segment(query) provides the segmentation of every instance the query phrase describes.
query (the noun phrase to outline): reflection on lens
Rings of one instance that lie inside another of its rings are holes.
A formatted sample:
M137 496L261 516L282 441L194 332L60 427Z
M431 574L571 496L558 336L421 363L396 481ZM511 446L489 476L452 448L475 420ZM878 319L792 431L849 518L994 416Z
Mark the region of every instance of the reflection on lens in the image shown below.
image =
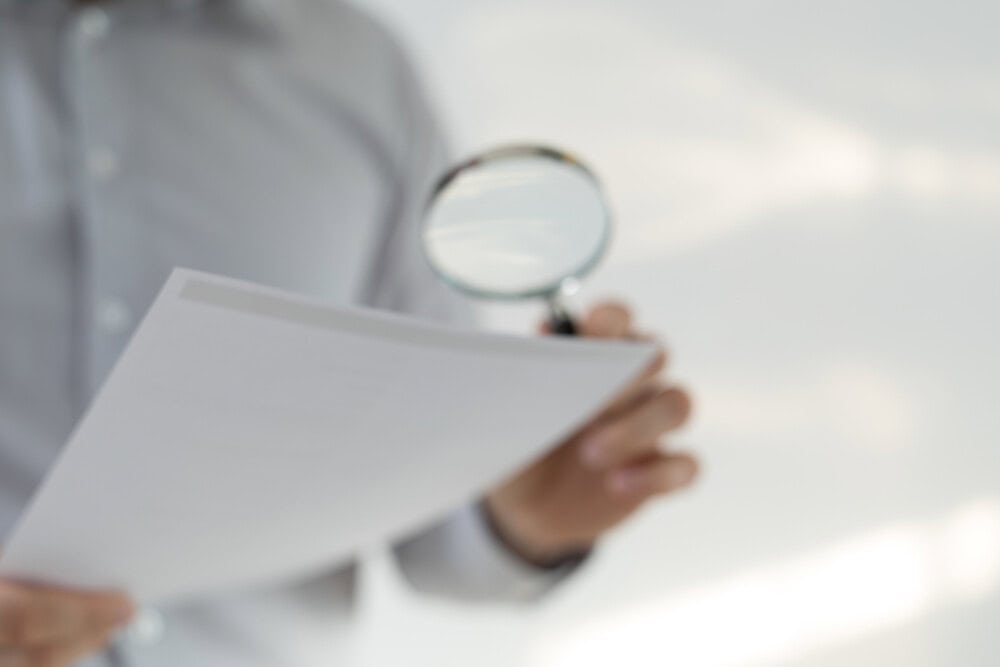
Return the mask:
M438 192L429 209L424 232L425 249L432 266L447 280L462 289L491 297L516 297L554 292L565 279L582 275L600 258L608 238L609 218L601 191L593 177L581 166L533 151L474 162L459 172Z

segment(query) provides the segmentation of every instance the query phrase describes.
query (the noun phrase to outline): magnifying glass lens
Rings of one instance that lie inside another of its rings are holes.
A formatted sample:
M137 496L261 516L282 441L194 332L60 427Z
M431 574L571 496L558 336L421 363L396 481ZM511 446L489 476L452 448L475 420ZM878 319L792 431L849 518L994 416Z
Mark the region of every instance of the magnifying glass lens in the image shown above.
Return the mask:
M445 279L462 289L493 298L512 298L546 294L557 289L566 278L577 277L599 259L608 237L608 216L602 193L591 175L577 164L533 154L517 154L502 158L478 161L459 171L439 191L429 208L424 234L425 249L430 262Z
M497 299L545 297L553 301L564 285L585 275L603 255L610 235L610 217L601 188L591 172L577 161L553 149L527 146L502 148L477 157L452 170L442 179L427 209L423 237L425 253L434 270L451 285L476 296Z

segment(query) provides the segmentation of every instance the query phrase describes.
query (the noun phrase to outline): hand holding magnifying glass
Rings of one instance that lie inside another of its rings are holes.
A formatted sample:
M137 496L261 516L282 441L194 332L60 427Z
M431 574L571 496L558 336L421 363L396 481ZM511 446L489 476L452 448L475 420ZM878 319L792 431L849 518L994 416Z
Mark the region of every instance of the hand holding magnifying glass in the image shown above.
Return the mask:
M634 338L628 309L605 304L575 322L561 302L561 297L577 288L579 282L602 258L610 237L611 217L602 190L592 172L566 153L546 147L516 146L497 149L461 163L442 177L427 208L423 237L424 251L433 269L447 282L469 295L494 299L545 298L549 307L549 329L554 333L605 338ZM496 534L511 548L532 563L557 566L580 558L604 532L621 522L649 498L687 486L696 476L697 462L691 455L662 447L662 436L680 427L687 419L691 402L684 390L666 383L661 375L664 355L615 402L572 437L488 494L484 506Z

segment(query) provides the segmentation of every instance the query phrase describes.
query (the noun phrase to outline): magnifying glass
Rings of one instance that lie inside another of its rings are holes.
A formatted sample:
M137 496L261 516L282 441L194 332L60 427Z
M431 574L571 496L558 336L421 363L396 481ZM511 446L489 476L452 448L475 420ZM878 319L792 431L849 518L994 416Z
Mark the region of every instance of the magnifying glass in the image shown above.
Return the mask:
M540 145L516 145L497 148L462 162L443 175L432 192L425 213L422 241L425 254L432 268L447 283L465 293L479 298L511 300L543 297L548 305L551 331L572 336L578 329L561 300L579 287L579 281L595 267L605 253L611 235L611 215L599 181L588 167L566 152Z

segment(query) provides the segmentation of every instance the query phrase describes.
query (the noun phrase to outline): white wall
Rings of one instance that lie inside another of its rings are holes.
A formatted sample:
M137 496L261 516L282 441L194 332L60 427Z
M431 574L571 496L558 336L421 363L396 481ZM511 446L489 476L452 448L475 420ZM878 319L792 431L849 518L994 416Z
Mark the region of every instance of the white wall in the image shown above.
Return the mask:
M426 72L462 153L505 140L534 138L575 148L604 176L619 216L619 232L613 255L589 284L585 298L617 293L633 301L647 327L664 332L674 348L674 372L698 397L697 420L679 440L705 458L705 476L696 491L649 509L608 542L586 573L542 606L531 611L475 610L415 599L397 586L384 562L372 572L365 664L587 667L614 665L994 666L1000 654L1000 310L1000 11L995 2L938 3L891 0L861 2L598 0L367 0L405 34ZM490 308L494 327L523 328L534 308Z

